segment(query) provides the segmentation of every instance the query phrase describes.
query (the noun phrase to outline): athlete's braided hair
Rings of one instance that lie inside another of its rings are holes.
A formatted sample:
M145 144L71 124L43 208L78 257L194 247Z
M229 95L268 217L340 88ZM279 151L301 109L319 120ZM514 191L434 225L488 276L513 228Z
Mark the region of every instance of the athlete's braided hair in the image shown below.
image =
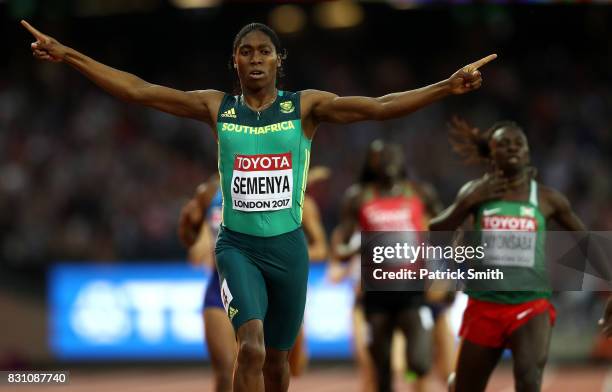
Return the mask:
M232 58L229 63L230 69L233 69L233 57L242 39L248 34L254 31L259 31L267 35L271 40L277 54L281 60L281 64L277 71L277 76L280 78L284 76L284 69L283 67L284 61L287 57L287 53L286 49L282 47L280 39L274 30L265 24L259 23L250 23L241 28L241 29L236 35L233 42Z
M524 133L523 129L515 122L511 121L500 121L495 123L491 127L484 131L470 125L464 119L454 116L449 124L450 129L449 138L450 143L453 149L463 160L467 164L485 164L489 169L493 168L491 156L490 143L492 136L498 129L505 128L512 128ZM531 178L534 178L537 172L535 168L531 166L527 168Z

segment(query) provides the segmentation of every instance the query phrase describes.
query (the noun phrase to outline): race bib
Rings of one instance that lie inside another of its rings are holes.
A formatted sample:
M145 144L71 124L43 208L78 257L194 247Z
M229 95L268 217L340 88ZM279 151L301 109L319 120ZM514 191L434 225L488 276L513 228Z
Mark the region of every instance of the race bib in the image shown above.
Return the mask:
M293 182L292 161L291 152L281 154L236 155L234 162L231 191L232 197L232 209L249 212L281 210L292 207Z
M509 266L530 268L534 266L537 237L537 222L534 218L528 217L504 216L484 216L482 222L482 241L484 248L484 264L499 266Z

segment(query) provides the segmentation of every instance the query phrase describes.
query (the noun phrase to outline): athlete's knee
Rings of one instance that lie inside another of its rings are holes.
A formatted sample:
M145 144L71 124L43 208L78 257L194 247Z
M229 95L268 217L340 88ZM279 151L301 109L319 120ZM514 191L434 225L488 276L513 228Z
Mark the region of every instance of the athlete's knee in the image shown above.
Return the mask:
M262 368L265 361L266 355L263 336L263 326L260 320L250 320L239 328L237 333L239 343L238 364L241 366L256 367L260 369Z
M526 372L522 374L515 374L515 384L517 392L538 392L541 390L542 376L542 369L533 369L532 371Z
M240 365L245 365L251 367L255 367L262 368L266 357L266 353L264 345L254 340L246 340L241 342L240 343L238 357L238 361Z
M537 358L532 358L532 360L516 361L514 365L514 371L516 390L520 392L527 391L539 391L543 376L543 373L547 358L548 356L544 355Z

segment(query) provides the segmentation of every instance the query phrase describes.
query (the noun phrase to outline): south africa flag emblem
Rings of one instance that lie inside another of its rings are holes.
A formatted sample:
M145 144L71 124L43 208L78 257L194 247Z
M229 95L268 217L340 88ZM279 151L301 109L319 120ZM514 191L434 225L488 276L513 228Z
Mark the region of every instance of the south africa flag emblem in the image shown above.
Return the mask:
M280 108L281 112L287 114L292 113L295 109L295 107L292 101L285 101L280 103Z

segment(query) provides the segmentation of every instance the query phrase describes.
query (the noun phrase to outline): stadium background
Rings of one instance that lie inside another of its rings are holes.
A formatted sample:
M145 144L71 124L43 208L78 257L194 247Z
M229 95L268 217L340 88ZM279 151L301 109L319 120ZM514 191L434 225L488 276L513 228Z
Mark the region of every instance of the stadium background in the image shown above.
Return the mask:
M0 1L0 126L0 321L0 364L4 369L58 366L81 367L93 358L65 358L57 348L58 318L69 317L69 308L56 310L53 299L60 297L51 278L62 274L56 265L93 270L92 281L103 271L120 274L108 279L111 289L127 279L121 270L139 268L153 273L176 267L197 280L200 271L188 271L176 233L177 214L186 199L216 169L216 145L206 125L115 101L67 66L35 63L29 51L30 36L17 22L25 17L42 31L106 64L137 74L147 80L185 90L207 88L229 91L236 83L228 65L233 37L241 26L251 21L263 21L276 28L289 53L281 86L289 90L317 88L345 95L378 95L421 86L449 76L459 66L493 52L500 58L483 69L484 84L480 92L447 99L402 120L321 127L314 140L312 164L332 167L332 178L308 190L319 204L328 234L337 222L342 192L357 179L367 144L377 138L398 142L405 150L410 176L434 184L446 206L464 182L480 174L480 168L466 168L457 160L448 143L446 123L454 113L483 128L500 119L513 119L523 126L530 143L533 163L539 170L539 180L565 193L590 230L612 229L612 83L612 7L605 4L437 4L414 2L342 2L286 4L173 0ZM596 322L601 312L603 294L594 286L584 291L555 294L560 317L551 348L550 366L576 366L603 377L597 364L610 359L610 350L598 341ZM170 354L155 358L181 362L193 357ZM343 359L347 354L322 356ZM116 361L107 358L104 369Z

